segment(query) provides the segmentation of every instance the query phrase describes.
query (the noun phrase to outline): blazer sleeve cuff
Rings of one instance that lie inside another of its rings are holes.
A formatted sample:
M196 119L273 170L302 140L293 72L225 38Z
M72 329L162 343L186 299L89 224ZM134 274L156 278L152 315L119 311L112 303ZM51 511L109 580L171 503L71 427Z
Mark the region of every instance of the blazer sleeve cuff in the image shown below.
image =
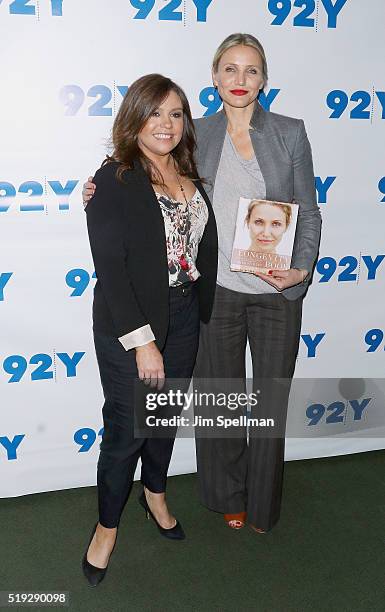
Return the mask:
M122 345L126 351L130 350L134 348L148 344L150 342L156 340L150 325L147 324L143 326L118 338Z

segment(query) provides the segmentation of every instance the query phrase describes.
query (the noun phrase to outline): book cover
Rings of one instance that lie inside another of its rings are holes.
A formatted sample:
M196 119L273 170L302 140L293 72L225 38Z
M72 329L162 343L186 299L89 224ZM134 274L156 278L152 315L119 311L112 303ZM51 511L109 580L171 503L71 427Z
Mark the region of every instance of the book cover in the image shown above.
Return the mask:
M252 273L258 272L267 274L269 270L285 270L290 268L299 207L298 204L257 199L248 199L241 197L239 201L237 220L230 267L232 271L238 271Z

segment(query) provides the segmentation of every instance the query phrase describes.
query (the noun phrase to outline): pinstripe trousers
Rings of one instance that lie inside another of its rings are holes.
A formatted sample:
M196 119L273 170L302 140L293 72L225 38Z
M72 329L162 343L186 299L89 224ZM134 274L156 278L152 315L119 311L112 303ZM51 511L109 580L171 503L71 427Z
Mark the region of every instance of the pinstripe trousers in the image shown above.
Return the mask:
M249 343L253 367L253 380L256 384L258 379L279 378L291 379L294 372L300 337L302 306L302 296L296 300L287 300L281 293L263 294L251 294L241 293L217 286L215 301L212 315L209 324L201 324L200 341L194 375L195 379L236 379L245 382L245 355L247 339ZM290 381L284 399L280 395L279 406L275 405L274 410L279 412L284 425L279 437L263 437L250 435L248 440L246 429L237 438L203 438L196 432L197 461L201 501L210 509L223 513L237 513L247 510L248 522L264 530L270 530L279 519L281 504L285 441L284 434ZM262 403L263 416L269 412L268 402Z

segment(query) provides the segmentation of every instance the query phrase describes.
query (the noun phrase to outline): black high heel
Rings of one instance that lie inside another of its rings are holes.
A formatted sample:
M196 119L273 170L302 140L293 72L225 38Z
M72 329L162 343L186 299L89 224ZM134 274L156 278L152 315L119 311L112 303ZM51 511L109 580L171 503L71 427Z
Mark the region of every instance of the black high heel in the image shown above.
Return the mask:
M145 494L144 489L138 499L140 504L144 509L146 513L147 519L152 518L156 525L160 533L165 537L169 539L178 540L184 540L186 536L182 527L178 520L173 528L164 528L160 525L151 511L148 504Z
M104 578L106 574L108 567L108 563L106 568L99 568L93 565L88 562L87 557L88 550L95 533L98 523L96 523L92 531L90 539L84 555L82 561L82 566L83 572L90 586L94 587L98 585ZM115 546L115 543L111 552L111 556Z

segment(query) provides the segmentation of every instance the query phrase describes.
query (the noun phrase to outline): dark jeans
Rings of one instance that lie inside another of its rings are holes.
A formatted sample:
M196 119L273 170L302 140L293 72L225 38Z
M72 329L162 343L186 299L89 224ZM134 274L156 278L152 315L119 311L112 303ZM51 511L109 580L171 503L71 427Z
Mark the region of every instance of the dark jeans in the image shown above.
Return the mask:
M220 379L235 379L242 388L246 376L245 363L246 344L248 339L252 358L254 386L258 388L261 382L274 378L292 379L294 371L300 336L302 305L302 298L290 301L281 294L245 294L217 286L214 307L210 323L201 325L199 349L194 375L198 380L211 379L208 384L212 390L221 385ZM289 386L278 394L274 410L279 413L283 431L276 437L266 438L254 435L251 430L248 444L245 428L241 437L233 438L201 438L196 430L197 463L202 502L210 509L224 513L238 513L246 510L249 522L260 528L268 530L277 522L280 514L285 443L284 434ZM274 401L271 388L267 393L262 393L262 398L270 397L261 403L262 416L269 416L269 401Z
M138 377L135 354L135 350L125 351L117 338L94 331L95 347L105 399L103 410L104 431L98 464L97 475L99 510L99 521L105 527L112 528L117 526L132 485L134 473L140 456L142 464L141 473L141 482L152 492L160 493L165 491L168 467L170 462L175 438L135 438L134 426L135 408L134 401L136 381ZM191 378L198 346L199 330L199 308L196 288L193 284L186 291L171 288L169 296L169 329L165 345L162 352L166 378L187 379Z

